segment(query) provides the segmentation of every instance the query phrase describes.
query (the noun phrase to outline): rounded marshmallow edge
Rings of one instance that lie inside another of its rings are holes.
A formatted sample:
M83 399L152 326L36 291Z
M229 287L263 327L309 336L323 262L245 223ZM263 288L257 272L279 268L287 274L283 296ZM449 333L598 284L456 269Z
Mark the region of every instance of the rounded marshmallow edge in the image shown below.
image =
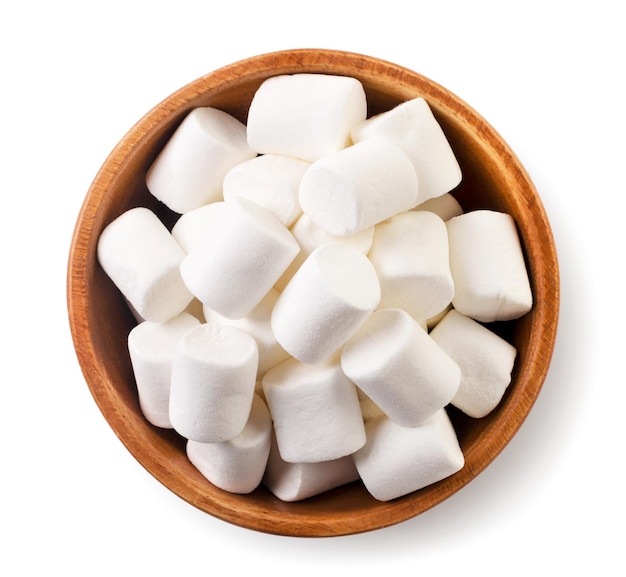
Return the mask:
M450 256L450 267L455 287L455 294L452 301L453 307L463 314L481 322L506 321L519 318L531 310L533 302L532 291L520 240L513 217L506 213L490 210L475 210L455 217L446 222L448 232Z
M245 494L252 492L261 482L266 468L271 444L272 430L271 418L266 405L259 395L254 394L249 417L243 430L235 437L227 441L216 443L202 443L187 439L186 449L187 455L191 462L207 480L224 490L234 493Z
M256 307L285 271L300 250L298 243L285 226L270 211L243 197L237 197L226 203L220 213L221 218L211 229L207 229L198 242L181 263L180 271L185 284L198 300L224 317L231 319L242 318Z
M276 154L290 156L308 161L314 161L328 154L344 148L350 144L350 132L353 126L365 119L367 115L367 104L365 91L360 81L352 77L327 74L298 73L274 76L264 80L253 96L248 112L247 135L249 146L260 154Z
M252 337L235 327L204 323L186 333L179 341L172 365L169 415L174 429L185 438L204 443L225 441L233 438L242 431L248 419L255 389L258 364L258 350L256 342Z
M318 363L329 359L361 325L374 310L380 301L380 288L374 267L367 257L354 248L338 243L327 243L314 250L290 280L277 300L271 315L271 326L277 340L286 352L301 361L309 363Z
M146 185L151 194L175 212L183 214L212 202L222 200L222 182L225 175L233 166L257 155L248 145L246 126L233 116L221 110L211 107L197 107L190 111L167 142L148 170L146 177Z
M405 153L398 147L381 139L368 139L329 155L311 164L301 179L299 194L299 201L303 211L321 228L334 235L351 235L376 224L396 214L412 209L418 202L418 179L413 164Z
M97 247L97 259L105 272L141 318L157 322L165 321L181 313L192 302L193 296L184 283L180 274L180 265L185 256L184 251L159 219L149 208L137 207L125 211L105 227L99 237Z

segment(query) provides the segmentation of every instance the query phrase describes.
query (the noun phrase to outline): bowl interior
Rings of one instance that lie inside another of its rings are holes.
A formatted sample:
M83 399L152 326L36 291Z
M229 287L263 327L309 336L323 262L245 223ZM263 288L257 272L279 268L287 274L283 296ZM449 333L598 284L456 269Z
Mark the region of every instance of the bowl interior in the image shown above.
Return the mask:
M558 266L551 230L539 197L523 166L500 136L483 118L452 93L416 72L369 56L326 50L293 50L262 55L224 67L185 86L152 109L124 136L97 174L80 211L72 241L68 269L68 313L77 355L89 389L103 414L124 445L145 468L174 493L205 512L240 526L270 533L300 536L327 536L356 533L380 528L408 519L436 505L471 481L497 456L519 428L538 396L547 372L555 340L559 300ZM450 478L385 504L374 500L358 481L302 502L283 503L261 486L250 495L235 495L220 490L205 480L186 458L183 439L173 432L152 427L141 415L127 349L127 336L135 321L120 294L97 263L96 245L101 229L123 212L135 206L149 206L170 228L178 217L153 198L145 186L146 170L187 112L198 106L216 106L245 122L249 104L260 83L269 76L303 72L339 74L358 78L366 90L370 116L408 99L422 95L428 102L453 147L463 171L463 182L452 192L465 210L488 208L510 213L517 223L534 294L534 309L520 320L490 326L518 348L512 382L498 408L484 419L472 419L453 409L449 411L467 462L462 470Z

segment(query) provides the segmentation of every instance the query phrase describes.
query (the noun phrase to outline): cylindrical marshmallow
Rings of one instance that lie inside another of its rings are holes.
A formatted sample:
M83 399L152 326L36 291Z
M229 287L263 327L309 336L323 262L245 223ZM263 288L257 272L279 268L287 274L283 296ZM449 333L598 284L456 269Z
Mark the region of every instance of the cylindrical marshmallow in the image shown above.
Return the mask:
M417 173L420 185L418 203L449 192L461 182L461 169L447 138L425 99L419 97L402 103L390 110L370 118L354 127L350 136L355 143L372 138L380 138L392 143L401 148L411 160Z
M300 184L299 198L302 209L319 227L334 235L350 235L374 225L396 214L414 208L418 199L418 179L412 163L401 149L383 140L373 139L359 143L327 156L313 163L305 173Z
M205 443L221 442L231 439L241 433L248 419L255 388L258 363L258 350L256 342L252 337L234 327L205 323L187 332L181 339L176 350L172 365L169 414L173 428L185 438Z
M259 362L257 378L262 378L266 371L289 357L288 353L280 346L272 330L270 321L273 308L279 294L277 289L271 288L267 294L254 309L243 318L234 320L226 318L205 306L203 310L207 322L213 322L237 327L253 337L257 343L259 351Z
M412 427L420 423L448 404L454 397L460 385L461 374L458 366L409 314L399 309L380 309L374 313L346 344L341 353L341 365L345 374L395 422L402 426Z
M349 455L362 446L365 441L364 427L355 385L343 374L338 360L312 365L291 358L267 371L262 381L263 392L272 416L277 443L282 458L288 462L298 463L328 461Z
M380 301L380 288L374 267L366 256L354 248L341 243L332 242L322 245L313 251L294 275L277 300L271 315L271 325L277 340L290 355L306 363L318 363L329 359L354 333L372 313Z
M311 163L296 158L278 155L265 154L236 165L225 175L223 183L223 195L225 202L237 196L243 196L270 210L286 227L290 227L301 213L298 196L300 182L303 175Z
M222 200L205 205L181 215L172 228L171 233L186 253L189 253L207 229L212 228L219 220L225 204Z
M289 463L283 460L274 437L271 447L266 470L263 480L263 485L271 492L282 501L287 502L300 501L358 480L358 473L350 455L335 460L313 463Z
M444 310L450 303L454 294L454 287L449 262L448 234L444 221L438 216L431 212L408 211L397 215L375 227L375 232L369 256L377 272L381 287L381 308L401 308L418 320L426 320Z
M351 235L342 236L332 235L319 227L305 214L302 213L290 229L291 233L300 245L300 251L276 284L276 288L281 292L293 275L314 249L328 242L341 242L354 247L362 253L367 255L371 247L374 231L374 226L368 228Z
M451 193L445 193L443 195L431 198L417 205L413 210L418 211L428 211L433 212L439 216L445 222L456 216L463 214L463 210L460 204Z
M250 105L247 119L248 141L251 147L259 153L285 155L311 161L348 146L352 127L366 118L367 112L366 96L362 85L357 79L344 76L302 73L291 75L279 75L265 80L257 90Z
M402 427L385 417L372 419L366 422L367 442L353 457L356 468L368 492L378 501L388 501L406 495L450 476L462 469L465 461L454 429L445 409L441 409L426 421L415 427Z
M446 223L449 237L450 265L455 287L455 295L452 302L454 308L463 314L481 322L503 321L517 319L531 310L533 301L530 283L519 238L514 220L509 214L488 210L476 210L453 218Z
M511 381L512 372L517 352L515 347L480 323L452 309L437 325L431 332L432 337L461 368L461 381L459 389L452 400L452 404L471 417L482 418L491 412L500 402Z
M246 494L251 492L261 483L268 460L272 435L272 424L270 415L265 403L258 395L254 395L249 418L244 428L240 434L230 440L219 443L202 443L188 439L186 446L186 453L191 462L207 480L223 490L238 494Z
M284 272L299 250L299 245L286 227L268 210L244 198L236 198L226 204L217 223L205 232L191 251L183 260L180 267L182 278L191 292L208 307L225 317L232 319L242 318L258 304Z
M143 414L150 423L160 428L172 428L169 416L169 407L171 372L174 355L179 341L186 332L200 324L196 318L186 312L181 314L167 321L160 323L145 321L135 326L128 335L128 348L138 393L139 403Z
M138 207L126 211L105 227L99 238L97 248L98 261L104 270L137 313L143 319L158 322L165 321L179 314L189 305L193 296L183 282L179 267L186 254L157 216L148 208Z
M257 155L248 145L245 125L232 116L220 110L209 107L201 107L193 110L186 116L159 154L148 171L146 181L149 191L159 200L176 213L185 213L212 202L222 200L222 184L225 174L235 165Z

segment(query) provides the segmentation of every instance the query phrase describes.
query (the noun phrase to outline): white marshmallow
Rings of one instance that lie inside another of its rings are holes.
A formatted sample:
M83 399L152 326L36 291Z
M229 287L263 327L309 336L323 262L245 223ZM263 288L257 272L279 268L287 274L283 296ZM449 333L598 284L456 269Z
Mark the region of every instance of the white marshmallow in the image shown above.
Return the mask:
M337 359L324 363L310 365L291 358L269 370L262 381L265 397L272 416L276 438L282 459L295 463L316 462L333 460L350 454L362 446L365 441L364 427L355 386L343 373Z
M232 319L242 318L258 304L284 272L299 250L298 244L289 231L270 211L244 198L235 198L221 210L219 221L205 232L191 251L180 264L181 275L186 285L193 294L208 307L225 317Z
M301 214L301 210L298 199L299 185L303 175L310 163L296 158L278 155L266 154L254 158L239 164L232 168L224 177L223 188L223 195L226 202L236 196L243 196L272 211L284 225L289 228Z
M419 97L400 104L392 109L372 117L354 127L351 133L351 138L355 143L372 138L379 138L389 141L402 149L412 161L418 176L419 184L419 203L451 191L460 183L462 176L460 167L452 149L440 125L434 116L426 100Z
M461 381L459 389L451 403L472 418L482 418L491 412L500 402L510 382L517 351L515 347L480 323L452 309L431 332L432 337L461 368Z
M228 319L205 306L203 307L205 319L209 322L214 322L237 327L253 337L257 343L259 351L259 362L257 378L262 378L266 371L289 357L288 353L283 349L277 341L272 330L270 320L272 311L279 294L277 289L271 288L267 294L254 309L243 318L234 320Z
M188 331L179 341L172 364L169 414L173 428L185 438L205 443L221 442L231 439L241 433L248 419L255 388L258 363L258 348L253 338L237 328L206 323Z
M416 206L413 210L418 211L428 211L433 212L442 218L442 220L447 221L456 216L463 214L463 210L460 204L451 193L446 193L440 196L432 198L423 202Z
M460 384L461 374L459 367L407 312L399 309L382 309L375 312L346 344L341 353L341 365L344 372L388 417L401 426L411 427L419 424L450 403L457 392Z
M302 209L319 227L334 235L350 235L374 225L396 214L413 208L418 203L418 179L411 161L401 149L383 140L374 139L364 141L329 155L313 163L305 173L300 184L299 198Z
M366 95L360 82L354 78L330 75L301 73L292 75L279 75L265 80L255 93L249 108L247 123L249 145L259 153L284 155L312 161L349 145L351 128L366 118L367 110Z
M351 235L343 236L332 235L319 227L305 214L302 213L290 229L292 234L300 246L300 251L276 284L276 288L281 292L293 275L314 249L328 242L341 242L354 247L354 248L367 255L371 247L374 231L374 226L368 228Z
M277 300L271 315L271 325L277 340L290 355L306 363L318 363L329 359L354 333L375 309L380 300L380 288L374 267L366 256L352 247L341 243L332 242L322 245L313 251L294 275Z
M186 453L191 462L207 480L223 490L238 494L246 494L251 492L261 483L267 464L271 444L272 430L272 424L270 415L265 403L258 395L254 395L249 418L244 428L240 434L230 440L219 443L201 443L188 439L186 446Z
M368 492L378 501L388 501L411 493L448 477L461 470L464 465L464 457L454 430L445 409L441 409L426 421L415 427L402 427L385 417L372 419L366 423L367 443L352 456L358 472Z
M504 321L519 318L531 310L533 300L529 279L515 223L509 214L488 210L476 210L453 218L447 222L450 254L450 266L455 286L455 295L452 302L454 308L463 314L481 322Z
M449 305L454 294L454 287L449 262L448 234L444 221L434 213L426 211L409 211L397 215L376 226L369 257L377 272L381 287L381 308L402 308L418 320L425 320L439 313Z
M272 444L265 474L263 478L263 483L267 489L282 501L287 502L300 501L352 482L358 480L358 473L351 456L346 456L335 460L313 463L289 463L283 460L281 456L274 437Z
M146 183L150 192L174 212L183 213L190 211L212 202L222 200L222 184L224 176L235 165L257 155L247 144L246 127L239 120L220 110L209 107L201 107L193 110L187 115L163 148L149 169L146 178Z
M181 313L189 304L193 297L183 282L179 268L185 253L155 214L147 208L137 207L125 212L105 227L98 240L97 253L99 263L140 318L157 322L168 320Z
M175 351L179 341L186 332L200 324L196 318L185 312L169 320L161 323L145 321L135 326L128 335L128 348L138 393L139 403L143 414L150 423L161 428L172 428L169 416L169 405L171 370Z
M186 253L189 253L207 229L211 228L219 221L225 204L222 200L205 205L181 215L172 228L171 233Z

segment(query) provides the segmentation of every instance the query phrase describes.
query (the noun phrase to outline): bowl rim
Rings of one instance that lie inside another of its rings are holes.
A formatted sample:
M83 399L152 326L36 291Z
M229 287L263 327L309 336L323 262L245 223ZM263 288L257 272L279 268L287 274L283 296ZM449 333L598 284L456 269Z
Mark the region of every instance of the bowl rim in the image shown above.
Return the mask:
M187 84L164 99L150 110L127 132L113 149L94 178L80 209L71 241L66 279L68 316L75 351L86 382L95 401L109 425L128 450L152 476L185 501L219 519L246 528L275 534L295 536L335 536L374 530L404 521L429 509L451 496L481 473L501 452L521 427L537 398L546 378L556 339L559 309L559 272L556 250L547 216L535 187L521 162L497 131L474 109L450 91L421 74L379 58L342 50L303 48L260 54L222 67ZM129 155L152 132L194 106L194 102L209 91L223 90L245 78L266 77L288 72L296 67L304 72L327 73L347 73L351 68L363 74L380 75L419 89L426 99L431 99L484 136L531 200L534 220L547 240L547 246L542 247L542 267L549 272L542 280L539 294L535 295L534 314L531 331L541 331L540 338L536 338L523 373L518 376L526 385L516 402L514 415L509 411L498 416L499 427L489 429L476 445L490 456L489 460L476 462L466 459L466 465L460 472L428 489L428 499L401 498L359 513L358 519L333 515L321 515L305 518L286 510L280 514L280 522L266 511L241 505L241 496L226 494L218 499L208 496L172 477L166 465L143 453L128 414L119 410L117 394L108 379L104 362L89 337L91 329L86 314L90 303L88 291L88 247L97 224L97 212L107 190L127 161Z

